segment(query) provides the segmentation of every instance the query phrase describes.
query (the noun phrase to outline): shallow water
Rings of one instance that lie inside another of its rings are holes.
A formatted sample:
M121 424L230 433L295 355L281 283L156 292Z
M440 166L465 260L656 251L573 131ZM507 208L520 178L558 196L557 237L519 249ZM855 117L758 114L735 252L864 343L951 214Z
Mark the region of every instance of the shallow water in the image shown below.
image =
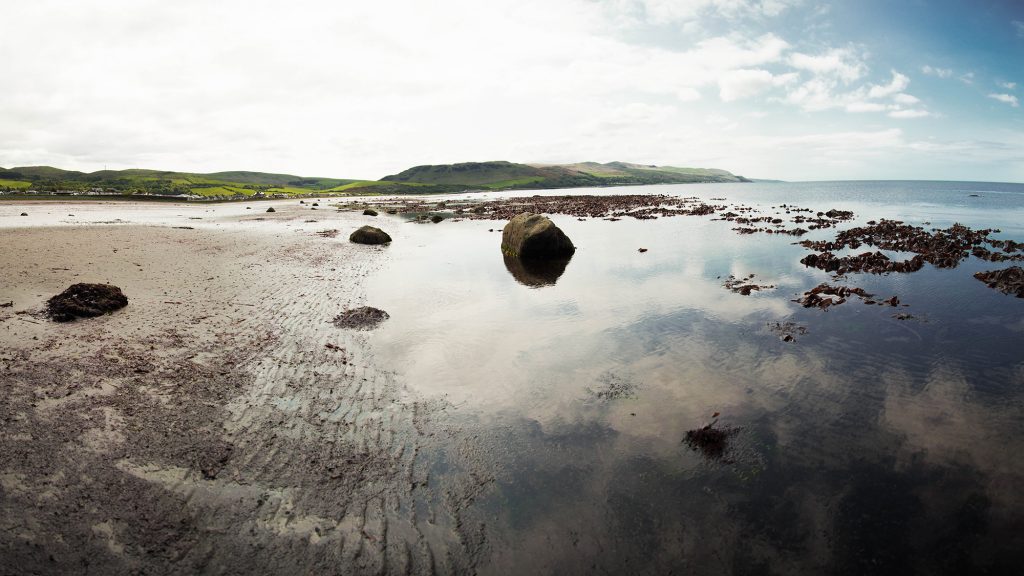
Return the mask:
M737 235L729 222L687 216L646 221L607 221L552 217L579 247L562 274L523 284L524 271L509 269L499 252L501 222L471 221L419 224L383 219L407 237L387 248L391 260L368 281L369 304L387 310L392 317L368 337L377 357L415 393L450 402L452 419L474 439L460 453L492 471L473 505L489 551L484 573L957 573L1016 568L1024 550L1024 460L1024 300L998 293L971 277L974 272L1007 266L971 258L955 268L886 275L852 274L844 284L862 287L884 299L896 294L909 307L867 306L855 300L827 311L802 309L793 299L831 276L798 263L808 252L783 235ZM853 209L857 218L843 227L885 217L937 228L959 222L975 228L1001 228L996 237L1024 240L1024 185L927 182L846 182L836 183L694 185L541 192L545 194L666 193L757 207L766 215L782 202L822 210ZM683 442L687 431L709 422L720 411L719 425L739 428L723 458L706 457ZM750 275L776 288L741 297L721 287L725 277ZM794 322L808 331L785 343L769 327L776 322ZM455 471L436 456L436 483ZM803 238L830 238L836 230L822 230Z

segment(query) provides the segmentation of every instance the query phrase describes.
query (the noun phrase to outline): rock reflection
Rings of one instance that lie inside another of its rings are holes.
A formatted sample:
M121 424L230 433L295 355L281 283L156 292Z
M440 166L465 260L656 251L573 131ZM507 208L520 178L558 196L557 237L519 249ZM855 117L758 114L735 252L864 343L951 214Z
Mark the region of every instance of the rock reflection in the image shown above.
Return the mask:
M504 261L507 271L521 284L535 288L554 285L564 272L572 257L542 259L518 258L504 255Z

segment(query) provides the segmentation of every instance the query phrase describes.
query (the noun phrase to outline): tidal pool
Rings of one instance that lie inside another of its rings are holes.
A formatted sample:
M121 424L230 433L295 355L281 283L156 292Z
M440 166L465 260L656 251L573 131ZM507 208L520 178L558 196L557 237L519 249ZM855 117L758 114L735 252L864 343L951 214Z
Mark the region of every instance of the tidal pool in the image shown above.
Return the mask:
M975 272L1008 266L970 258L954 268L885 275L851 274L842 281L798 263L808 252L787 235L735 234L733 223L695 216L613 221L552 216L579 248L563 269L531 271L506 261L499 250L502 222L476 220L419 225L394 216L382 220L404 236L388 248L388 262L367 281L368 304L387 310L391 318L367 336L377 362L394 370L399 381L415 394L444 403L462 441L444 454L423 454L436 485L462 472L453 462L462 457L487 472L463 522L479 523L481 573L951 573L1004 572L1018 568L1024 546L1024 461L1018 457L1024 440L1024 300L1001 294L973 278ZM756 207L762 214L776 214L782 202L824 211L834 208L856 213L841 229L884 217L940 229L957 222L976 228L1000 228L995 237L1024 241L1024 185L927 182L847 182L835 183L698 185L542 192L546 194L667 193ZM856 299L828 310L806 309L792 301L823 281L863 288L881 299L896 295L905 306L868 306ZM694 450L685 442L686 432L714 421L734 432L721 456ZM770 288L744 296L723 288L726 278L750 276ZM832 238L833 230L815 230L804 239Z

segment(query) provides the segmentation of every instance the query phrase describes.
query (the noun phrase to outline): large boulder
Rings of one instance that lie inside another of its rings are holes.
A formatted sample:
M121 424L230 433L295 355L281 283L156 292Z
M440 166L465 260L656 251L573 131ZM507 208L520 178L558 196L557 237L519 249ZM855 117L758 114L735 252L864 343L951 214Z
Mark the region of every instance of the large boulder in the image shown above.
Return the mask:
M106 284L97 284L79 283L71 286L61 293L49 299L47 303L47 313L54 320L58 322L68 322L80 317L96 317L124 307L128 304L128 300L119 287Z
M538 214L522 213L512 218L503 230L501 249L506 256L528 259L563 258L570 256L574 253L575 247L569 238L548 218Z
M354 243L374 245L390 243L392 240L388 234L378 228L366 225L353 232L350 236L350 241Z

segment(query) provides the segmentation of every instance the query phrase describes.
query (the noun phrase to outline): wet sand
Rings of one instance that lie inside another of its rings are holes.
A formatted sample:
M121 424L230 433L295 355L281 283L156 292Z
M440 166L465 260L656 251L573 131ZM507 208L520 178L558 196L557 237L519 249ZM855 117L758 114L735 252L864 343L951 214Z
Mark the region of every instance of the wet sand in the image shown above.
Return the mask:
M460 512L472 499L477 481L432 482L423 455L437 453L443 403L420 401L397 384L387 367L376 366L363 333L333 327L329 321L345 309L366 304L361 281L387 258L386 248L360 246L314 234L325 228L353 229L371 219L352 213L310 209L290 201L266 215L266 203L217 209L177 206L0 205L2 233L0 303L14 302L0 313L0 573L443 573L471 571L479 552L478 526L463 522ZM75 282L101 282L119 285L130 300L128 307L107 316L57 325L40 314L47 298ZM80 219L130 222L82 226L63 221L70 210ZM11 227L23 209L42 219L29 227Z

